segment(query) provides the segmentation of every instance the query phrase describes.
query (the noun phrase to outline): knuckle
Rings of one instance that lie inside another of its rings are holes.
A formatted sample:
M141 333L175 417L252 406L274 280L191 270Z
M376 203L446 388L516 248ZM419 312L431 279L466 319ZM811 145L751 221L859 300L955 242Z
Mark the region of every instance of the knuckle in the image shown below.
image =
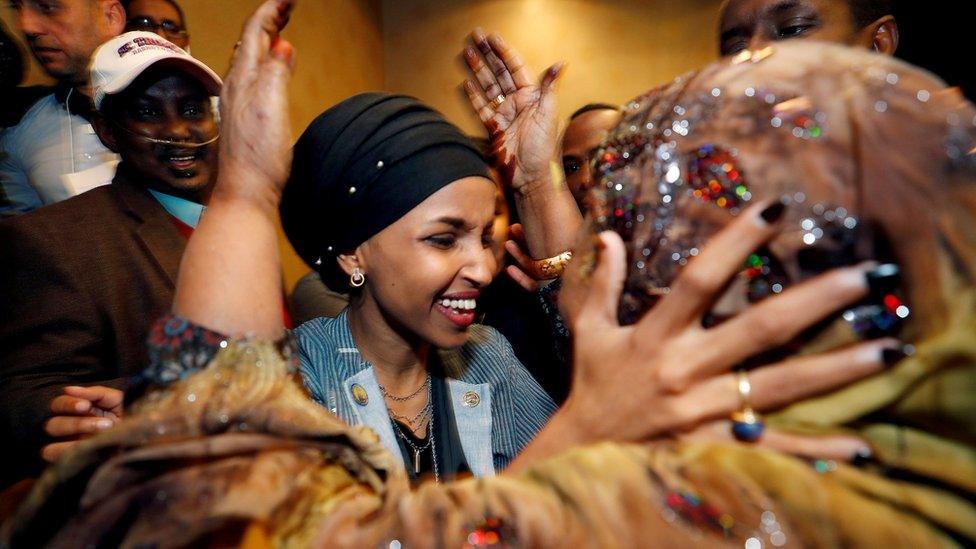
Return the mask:
M685 399L670 399L662 408L663 412L668 415L670 419L669 423L676 429L680 429L693 424L697 423L699 414L696 406Z
M714 277L698 269L686 269L679 277L676 281L675 285L680 292L693 295L698 294L709 294L714 291L715 285Z
M685 392L691 384L691 377L689 373L686 369L672 368L661 368L655 374L655 380L658 386L665 392L671 394L677 394Z
M755 344L763 349L767 349L784 344L789 338L789 334L784 328L783 322L779 315L771 314L751 314L748 323L752 328L750 336Z

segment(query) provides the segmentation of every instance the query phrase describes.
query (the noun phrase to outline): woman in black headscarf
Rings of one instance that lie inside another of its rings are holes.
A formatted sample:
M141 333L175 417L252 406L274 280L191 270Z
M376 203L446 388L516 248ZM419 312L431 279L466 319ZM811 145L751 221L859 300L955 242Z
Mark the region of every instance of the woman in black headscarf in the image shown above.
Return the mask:
M491 247L496 190L477 146L434 111L412 98L378 93L353 96L326 111L311 124L295 146L293 167L280 204L283 226L298 253L319 272L326 285L352 295L350 306L336 318L316 318L297 329L304 383L313 398L350 423L370 426L388 449L403 456L412 475L432 472L434 477L469 470L482 477L506 466L554 412L556 406L516 359L508 343L495 330L474 323L478 298L497 270Z

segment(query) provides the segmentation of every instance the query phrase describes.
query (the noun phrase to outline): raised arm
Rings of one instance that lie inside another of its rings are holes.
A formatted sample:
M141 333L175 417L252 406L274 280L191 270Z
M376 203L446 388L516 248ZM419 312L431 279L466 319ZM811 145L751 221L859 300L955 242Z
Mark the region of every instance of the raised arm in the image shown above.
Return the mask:
M486 35L477 29L470 35L474 47L465 48L463 56L475 80L465 80L464 88L470 102L488 131L504 178L514 191L518 212L522 222L529 254L536 259L550 258L570 249L582 221L581 214L566 184L560 163L557 161L559 126L557 117L555 84L563 65L558 63L545 70L537 83L519 55L498 35Z
M174 313L200 326L229 335L276 339L283 334L281 277L275 223L280 196L290 168L292 138L288 115L287 89L293 61L293 47L278 35L287 22L295 0L266 0L246 24L221 95L222 136L220 145L219 176L207 210L188 244L181 263L173 309Z

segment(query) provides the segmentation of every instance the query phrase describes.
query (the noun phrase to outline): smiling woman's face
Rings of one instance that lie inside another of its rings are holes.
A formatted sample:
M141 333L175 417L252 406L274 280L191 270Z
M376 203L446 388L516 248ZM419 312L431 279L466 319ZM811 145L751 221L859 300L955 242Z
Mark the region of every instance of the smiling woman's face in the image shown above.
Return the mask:
M846 0L726 0L721 9L720 30L720 52L722 56L734 55L746 49L757 50L777 41L792 39L810 39L869 47L871 42L861 44L863 38L854 23L853 17Z
M467 177L449 184L428 198L400 219L361 245L355 252L366 278L362 299L372 301L359 306L375 306L394 329L440 348L452 348L462 345L467 340L467 329L474 321L476 303L482 289L490 283L496 270L496 261L492 251L492 231L495 215L495 185L484 177ZM343 263L344 270L351 272L350 265Z

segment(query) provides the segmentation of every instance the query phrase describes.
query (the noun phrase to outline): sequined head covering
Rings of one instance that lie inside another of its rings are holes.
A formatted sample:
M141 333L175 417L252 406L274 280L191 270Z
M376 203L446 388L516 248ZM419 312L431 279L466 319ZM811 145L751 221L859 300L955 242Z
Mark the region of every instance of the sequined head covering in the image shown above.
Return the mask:
M475 144L439 114L414 98L382 93L364 93L347 99L324 112L311 123L295 145L292 171L282 197L281 208L282 225L292 245L305 262L317 269L326 285L337 291L348 291L348 278L337 265L336 255L349 252L400 218L440 189L461 178L472 176L489 177L486 166Z
M622 122L593 161L602 181L597 185L595 227L619 231L628 243L630 269L621 309L622 320L632 321L649 308L708 237L754 200L779 198L790 203L782 235L743 266L740 299L755 301L831 267L872 259L901 264L907 296L893 294L883 307L881 322L898 322L909 313L902 300L912 303L917 331L929 332L943 326L954 298L951 288L972 287L976 263L976 226L974 220L976 170L972 152L976 139L974 107L932 75L891 58L831 44L782 44L711 65L630 102Z

